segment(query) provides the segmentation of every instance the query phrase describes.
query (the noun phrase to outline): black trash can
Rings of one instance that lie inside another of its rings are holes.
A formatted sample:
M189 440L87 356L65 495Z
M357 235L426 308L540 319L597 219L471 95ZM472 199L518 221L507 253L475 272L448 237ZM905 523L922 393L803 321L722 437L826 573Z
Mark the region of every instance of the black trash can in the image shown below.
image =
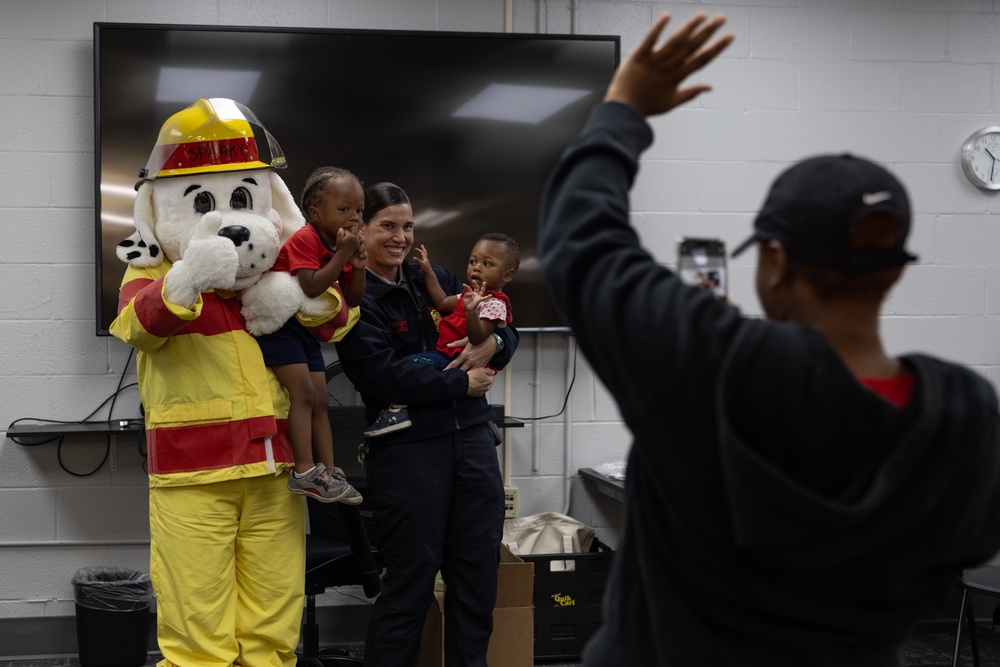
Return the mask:
M145 665L147 657L150 611L153 594L148 574L121 567L90 567L78 569L73 579L76 611L76 625L80 665L85 667Z

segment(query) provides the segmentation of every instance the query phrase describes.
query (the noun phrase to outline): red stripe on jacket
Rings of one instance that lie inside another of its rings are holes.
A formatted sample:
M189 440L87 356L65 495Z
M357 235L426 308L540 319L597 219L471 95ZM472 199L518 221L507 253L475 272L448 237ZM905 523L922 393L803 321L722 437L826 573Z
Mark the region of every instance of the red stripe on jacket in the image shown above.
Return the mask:
M241 312L241 300L234 298L236 293L226 292L202 292L203 307L201 313L196 319L189 321L177 317L162 307L162 292L165 275L153 281L142 279L133 280L122 287L118 305L119 311L134 299L134 307L137 318L145 330L152 335L165 338L176 334L182 329L185 334L199 334L208 336L245 329L245 321ZM218 307L210 306L214 302Z
M148 430L149 446L149 473L154 474L164 474L228 468L235 466L254 464L266 460L263 451L265 436L271 435L274 463L295 462L286 433L285 420L277 420L269 416L249 419L171 428L165 427ZM206 449L191 446L200 440L211 442L230 442L233 446L226 448L212 447L213 457L206 457Z

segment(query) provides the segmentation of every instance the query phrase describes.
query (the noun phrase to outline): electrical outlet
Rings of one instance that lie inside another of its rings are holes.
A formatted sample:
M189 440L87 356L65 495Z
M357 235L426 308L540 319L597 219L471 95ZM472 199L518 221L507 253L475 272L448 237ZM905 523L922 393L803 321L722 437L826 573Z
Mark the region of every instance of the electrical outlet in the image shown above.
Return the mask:
M514 486L504 486L505 504L505 518L513 518L518 516L518 489Z

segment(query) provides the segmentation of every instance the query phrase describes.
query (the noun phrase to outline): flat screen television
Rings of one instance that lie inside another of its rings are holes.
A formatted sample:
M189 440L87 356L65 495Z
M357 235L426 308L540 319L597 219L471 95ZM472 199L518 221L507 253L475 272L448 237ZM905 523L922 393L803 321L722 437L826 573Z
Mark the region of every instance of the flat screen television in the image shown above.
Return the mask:
M117 243L131 234L134 186L166 118L200 98L228 97L248 105L280 144L289 165L279 173L297 198L312 169L329 164L352 170L366 184L390 180L406 190L414 206L416 244L425 244L433 261L463 277L471 246L484 232L499 231L516 238L521 248L522 267L507 289L512 302L515 324L521 331L566 329L553 307L537 267L536 228L543 187L560 153L572 141L601 97L620 58L619 36L467 33L94 23L97 335L106 335L116 313L118 292L125 266L114 253Z

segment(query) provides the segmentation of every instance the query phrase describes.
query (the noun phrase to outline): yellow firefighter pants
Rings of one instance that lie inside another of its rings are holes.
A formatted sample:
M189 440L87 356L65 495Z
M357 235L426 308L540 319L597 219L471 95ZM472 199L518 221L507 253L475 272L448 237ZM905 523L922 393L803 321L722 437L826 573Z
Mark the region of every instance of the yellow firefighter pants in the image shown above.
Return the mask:
M158 667L226 667L233 664L248 667L294 667L303 609L305 554L305 510L303 498L287 491L285 475L267 476L182 487L161 487L150 489L151 577L157 600L157 637L164 659Z

